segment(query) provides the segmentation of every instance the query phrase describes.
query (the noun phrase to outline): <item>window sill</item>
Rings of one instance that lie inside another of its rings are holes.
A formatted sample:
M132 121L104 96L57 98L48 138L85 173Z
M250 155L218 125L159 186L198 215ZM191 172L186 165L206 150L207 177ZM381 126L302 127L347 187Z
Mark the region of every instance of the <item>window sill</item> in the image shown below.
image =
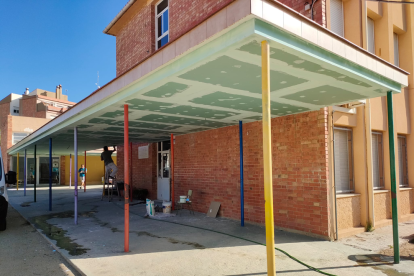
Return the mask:
M411 190L414 188L410 187L399 187L401 188L398 190L402 191Z
M385 193L387 193L391 191L389 190L379 189L381 190L374 190L374 194Z
M336 194L337 199L338 198L342 198L355 197L359 197L360 195L361 194L351 193L345 193L341 194Z

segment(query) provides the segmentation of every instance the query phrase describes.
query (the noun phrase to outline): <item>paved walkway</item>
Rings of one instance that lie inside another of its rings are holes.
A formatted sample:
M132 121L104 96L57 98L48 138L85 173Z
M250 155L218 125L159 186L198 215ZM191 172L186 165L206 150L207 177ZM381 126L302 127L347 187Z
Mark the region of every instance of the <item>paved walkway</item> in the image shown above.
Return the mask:
M53 246L15 210L9 205L7 221L8 225L6 230L0 233L0 275L20 275L24 276L33 275L43 275L68 276L81 275L63 258L61 254L55 250Z
M194 216L184 212L182 216L165 218L160 221L142 218L145 213L145 205L139 204L130 207L130 253L123 253L124 238L123 227L123 202L116 199L112 202L101 201L101 186L88 186L88 192L79 192L79 224L74 226L73 211L73 191L68 187L58 187L53 189L53 212L48 212L48 188L40 188L37 192L37 202L33 204L33 190L28 190L25 198L22 191L9 190L9 200L11 205L33 224L42 231L68 260L86 275L266 275L266 254L265 247L245 240L214 232L209 230L219 231L261 243L265 242L265 227L247 224L244 228L239 226L239 222L221 218L208 218L203 214L198 213ZM284 250L304 262L334 275L414 275L414 263L410 261L402 261L400 265L392 265L387 259L373 258L369 255L375 253L336 242L321 241L305 236L275 230L275 246ZM277 273L289 275L322 275L305 267L277 251L276 256Z

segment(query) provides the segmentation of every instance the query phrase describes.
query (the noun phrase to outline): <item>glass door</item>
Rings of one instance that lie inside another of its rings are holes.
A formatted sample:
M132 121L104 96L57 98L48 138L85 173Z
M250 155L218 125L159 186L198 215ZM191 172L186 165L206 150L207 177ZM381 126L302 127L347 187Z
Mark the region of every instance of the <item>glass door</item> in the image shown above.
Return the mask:
M157 154L157 196L158 200L162 200L169 201L170 199L170 141L165 141L163 142L159 142L157 146L158 147Z

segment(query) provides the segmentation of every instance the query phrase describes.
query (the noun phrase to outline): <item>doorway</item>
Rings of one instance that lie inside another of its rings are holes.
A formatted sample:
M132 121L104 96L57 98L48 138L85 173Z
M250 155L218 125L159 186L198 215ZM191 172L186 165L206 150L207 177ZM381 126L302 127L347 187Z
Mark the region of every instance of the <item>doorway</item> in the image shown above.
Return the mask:
M158 200L170 201L170 141L164 141L158 143L157 148L157 196Z

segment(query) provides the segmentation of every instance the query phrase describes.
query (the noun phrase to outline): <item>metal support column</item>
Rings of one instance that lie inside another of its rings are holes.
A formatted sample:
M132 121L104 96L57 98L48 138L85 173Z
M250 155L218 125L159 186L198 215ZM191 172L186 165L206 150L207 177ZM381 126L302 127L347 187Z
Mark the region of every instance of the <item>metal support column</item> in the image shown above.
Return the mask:
M70 172L69 176L70 182L70 188L71 186L72 172L72 156L70 153Z
M269 44L266 40L261 42L262 66L262 112L263 134L263 156L264 178L265 211L266 240L267 258L267 275L276 275L275 259L274 236L273 198L272 171L272 162L271 131L270 99L270 65Z
M17 163L16 178L17 182L16 183L16 188L18 192L19 189L19 176L20 178L19 169L20 169L19 166L19 153L17 153Z
M52 138L49 138L49 211L52 211L52 169L53 165L52 160Z
M128 110L128 106L126 103L124 106L124 183L124 195L125 199L124 212L124 251L129 253L129 182L129 167L129 127Z
M240 190L240 194L241 222L241 226L244 226L244 180L243 171L244 167L243 164L243 138L242 121L239 121L239 137L240 143L239 141L240 147Z
M27 180L27 151L25 148L24 157L24 196L26 196L26 192Z
M398 216L397 193L396 177L395 158L395 148L394 131L393 108L393 102L392 93L390 90L387 94L388 123L390 158L391 189L392 209L393 240L394 256L394 263L397 265L400 261L399 242L398 223Z
M76 226L78 223L78 180L78 176L76 172L76 177L74 177L74 183L75 187L74 192L74 220ZM78 165L78 150L77 131L77 127L75 127L74 130L74 162L75 172Z
M86 178L87 180L86 175L87 169L86 165L87 159L86 161L87 157L86 159L87 155L86 157L86 151L84 151L84 163L85 169L84 184L84 192L86 192Z
M37 175L37 164L36 149L36 145L34 145L34 202L36 202L36 191Z
M132 185L132 141L130 144L129 155L130 164L129 162L130 168L130 172L129 170L130 175L129 177L130 195L129 193L130 197L130 202L134 201L133 200Z
M171 182L171 201L172 205L171 207L173 211L175 207L174 201L175 203L174 196L174 136L175 135L171 134L170 146L171 152L171 176L170 174Z

